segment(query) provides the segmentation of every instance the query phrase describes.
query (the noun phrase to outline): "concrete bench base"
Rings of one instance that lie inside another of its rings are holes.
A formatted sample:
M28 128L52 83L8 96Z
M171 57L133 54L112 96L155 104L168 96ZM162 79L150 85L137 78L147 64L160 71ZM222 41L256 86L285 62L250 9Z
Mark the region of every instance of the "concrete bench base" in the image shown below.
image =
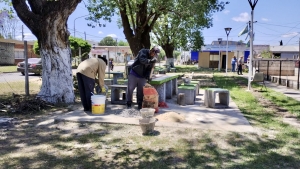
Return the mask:
M124 91L125 91L126 94L127 89L127 85L110 85L111 91L111 104L126 104L126 98L121 97L123 98L121 100L120 98L121 92Z
M110 87L108 86L113 85L113 79L104 79L104 81L105 85L109 87L110 89Z
M196 104L195 103L195 91L196 87L194 86L179 86L178 89L178 93L184 93L185 97L185 104L190 105Z
M215 88L210 88L205 90L204 103L206 107L215 108L228 108L229 104L229 99L230 99L229 95L229 91L227 89ZM220 95L219 96L219 103L216 103L216 94Z

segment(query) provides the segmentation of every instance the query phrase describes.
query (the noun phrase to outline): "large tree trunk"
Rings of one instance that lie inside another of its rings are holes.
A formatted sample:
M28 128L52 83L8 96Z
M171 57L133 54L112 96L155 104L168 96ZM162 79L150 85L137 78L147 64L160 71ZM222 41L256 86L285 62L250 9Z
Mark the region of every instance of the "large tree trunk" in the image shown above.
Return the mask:
M166 57L169 58L173 58L174 46L171 44L164 44L160 46L164 49L164 50L166 54Z
M75 98L74 96L73 85L72 71L71 64L71 51L70 47L68 43L69 32L67 30L65 25L57 24L59 25L54 25L46 21L42 24L48 25L43 33L44 35L43 37L39 38L40 52L43 61L42 64L43 68L42 79L42 85L41 90L38 95L39 97L48 102L55 103L63 102L66 103L73 103ZM58 32L57 28L60 28L61 26L60 32ZM56 24L62 21L57 20Z
M174 56L173 58L174 46L171 44L168 43L161 45L164 50L166 54L167 60L166 59L166 64L172 66L170 67L174 67Z
M150 36L148 31L148 33L146 32L139 33L138 35L132 36L130 35L132 34L127 34L125 30L124 29L124 33L126 38L127 39L132 52L135 57L141 49L144 48L149 49L151 45L150 40Z
M50 103L73 103L75 99L73 88L73 84L71 64L71 51L69 41L69 36L70 34L67 28L67 22L68 18L81 0L67 0L69 1L61 0L57 1L39 0L29 0L30 9L25 1L26 0L12 0L13 6L19 17L33 33L37 37L40 49L40 53L42 60L43 71L42 74L42 86L40 92L38 93L38 97Z
M147 12L147 7L148 1L143 1L143 3L139 4L138 10L135 16L137 18L131 18L131 20L136 19L136 23L135 21L131 21L137 25L131 26L130 23L128 16L126 12L127 8L126 9L126 4L122 4L125 5L121 8L120 13L122 21L123 27L123 31L126 38L132 51L134 56L136 56L141 49L145 48L149 49L151 45L150 40L150 32L153 26L153 24L157 19L159 15L155 15L153 18L152 23L149 23Z

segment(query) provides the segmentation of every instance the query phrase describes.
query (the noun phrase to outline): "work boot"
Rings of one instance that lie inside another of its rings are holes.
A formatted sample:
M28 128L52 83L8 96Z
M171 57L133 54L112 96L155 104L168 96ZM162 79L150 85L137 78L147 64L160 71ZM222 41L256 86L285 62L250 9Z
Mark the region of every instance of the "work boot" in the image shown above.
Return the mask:
M131 107L131 103L126 102L128 103L125 105L127 105L127 109L131 109L132 105Z

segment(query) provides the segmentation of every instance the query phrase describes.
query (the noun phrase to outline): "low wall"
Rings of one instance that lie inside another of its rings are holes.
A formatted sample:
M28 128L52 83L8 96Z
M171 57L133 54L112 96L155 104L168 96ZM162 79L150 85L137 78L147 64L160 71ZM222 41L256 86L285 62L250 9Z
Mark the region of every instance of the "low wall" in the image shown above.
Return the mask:
M278 78L280 77L277 76L269 76L269 79L267 79L273 83L280 84L278 85L286 86L288 88L292 88L297 90L298 85L297 80L293 79L289 79L285 77Z

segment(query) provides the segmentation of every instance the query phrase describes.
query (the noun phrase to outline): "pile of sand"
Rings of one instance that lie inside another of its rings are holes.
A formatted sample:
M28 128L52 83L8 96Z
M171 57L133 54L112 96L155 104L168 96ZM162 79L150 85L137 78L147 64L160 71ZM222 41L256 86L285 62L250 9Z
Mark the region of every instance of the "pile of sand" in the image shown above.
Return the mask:
M167 113L160 114L155 116L156 119L157 117L158 121L162 121L177 122L181 122L185 121L185 119L184 115L174 112L165 112Z

